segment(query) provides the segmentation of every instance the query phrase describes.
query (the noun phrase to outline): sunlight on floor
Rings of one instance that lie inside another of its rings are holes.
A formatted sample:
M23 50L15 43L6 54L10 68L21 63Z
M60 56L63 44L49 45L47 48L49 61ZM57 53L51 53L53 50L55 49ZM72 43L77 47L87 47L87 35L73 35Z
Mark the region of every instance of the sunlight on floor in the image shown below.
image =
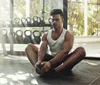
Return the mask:
M31 82L33 85L36 84L34 85L38 85L38 83L36 79L32 79Z
M6 84L8 82L6 78L0 78L0 85L2 84Z
M98 64L90 61L83 61L86 63L93 66L98 66Z
M18 84L15 85L17 85L23 85L25 84L21 81L29 80L28 79L31 75L33 78L30 82L32 83L30 84L37 85L38 85L38 83L36 79L35 79L33 74L26 73L22 71L18 71L18 72L14 74L10 74L0 73L0 85L4 85L5 84L10 83L10 85L14 85L16 81ZM10 78L10 82L9 80Z
M34 74L33 75L33 71L31 67L31 63L30 65L29 62L27 58L28 57L22 56L19 57L14 55L15 56L11 55L8 55L10 56L0 56L0 85L28 85L29 82L30 84L31 85L39 85L37 80Z

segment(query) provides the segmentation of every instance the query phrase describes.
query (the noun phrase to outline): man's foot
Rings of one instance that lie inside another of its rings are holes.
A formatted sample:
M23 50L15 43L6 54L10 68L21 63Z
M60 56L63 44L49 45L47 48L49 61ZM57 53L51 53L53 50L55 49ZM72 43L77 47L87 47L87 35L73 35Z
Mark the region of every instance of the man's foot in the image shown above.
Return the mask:
M71 70L67 70L65 69L57 73L60 74L62 76L67 76L71 74L73 72Z
M57 74L54 69L50 69L49 71L42 74L41 77L57 77Z
M45 71L41 70L44 65L39 64L38 66L37 64L37 66L40 71L39 75L40 74L44 74L44 72Z
M43 66L44 65L39 64L39 65L36 66L41 70Z

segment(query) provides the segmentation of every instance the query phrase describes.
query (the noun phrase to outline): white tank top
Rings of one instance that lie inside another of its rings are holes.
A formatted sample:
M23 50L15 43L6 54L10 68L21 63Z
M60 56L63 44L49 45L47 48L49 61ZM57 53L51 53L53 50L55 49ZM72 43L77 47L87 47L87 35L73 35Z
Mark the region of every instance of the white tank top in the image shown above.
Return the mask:
M49 45L50 51L52 56L56 56L57 53L62 50L62 46L65 38L65 34L67 30L63 28L63 30L60 36L57 40L53 40L51 36L52 36L52 30L49 30L48 33L47 37L48 43L48 47Z

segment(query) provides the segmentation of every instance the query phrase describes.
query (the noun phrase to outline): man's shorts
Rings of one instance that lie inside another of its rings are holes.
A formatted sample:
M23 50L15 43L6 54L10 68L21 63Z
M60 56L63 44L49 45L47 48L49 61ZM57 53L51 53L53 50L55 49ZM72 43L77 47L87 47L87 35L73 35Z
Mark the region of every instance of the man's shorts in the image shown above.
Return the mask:
M66 56L65 55L64 59L60 62L52 66L52 68L54 68L62 64L71 54L70 54ZM48 61L54 58L54 57L46 53L44 57L43 61Z
M53 58L55 58L51 55L46 53L45 54L43 61L48 61L52 59Z

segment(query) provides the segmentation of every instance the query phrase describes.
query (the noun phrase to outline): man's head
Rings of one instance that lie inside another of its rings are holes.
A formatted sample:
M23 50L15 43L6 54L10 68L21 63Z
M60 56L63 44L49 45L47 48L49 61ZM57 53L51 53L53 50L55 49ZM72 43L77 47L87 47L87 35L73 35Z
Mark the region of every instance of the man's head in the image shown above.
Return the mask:
M56 29L62 28L63 27L64 17L63 13L61 9L53 9L50 13L51 18L51 22L52 26Z
M62 17L64 17L64 15L61 9L54 9L50 12L50 16L57 15L58 14Z

